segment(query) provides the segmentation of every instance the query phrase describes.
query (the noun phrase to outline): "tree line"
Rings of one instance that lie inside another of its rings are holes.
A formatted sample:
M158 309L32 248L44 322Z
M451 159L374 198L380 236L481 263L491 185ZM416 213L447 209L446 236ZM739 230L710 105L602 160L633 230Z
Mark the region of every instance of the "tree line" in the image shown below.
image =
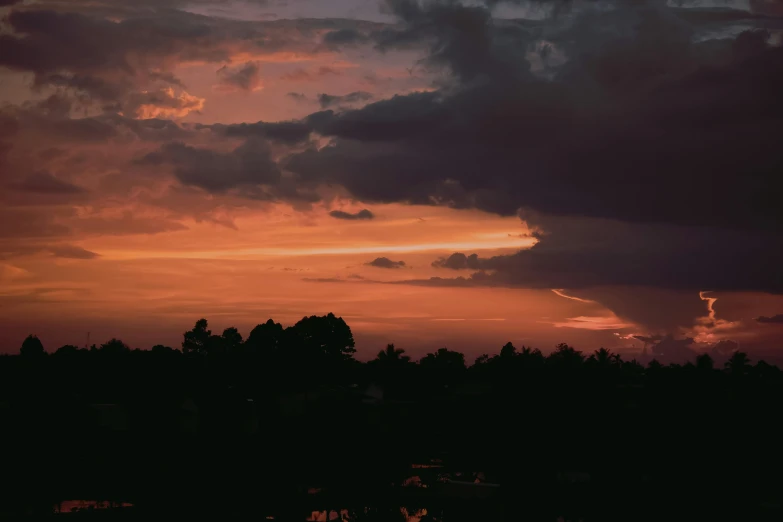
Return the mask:
M416 361L391 343L371 360L362 364L355 359L355 342L350 328L343 319L330 313L324 316L309 316L286 328L271 319L254 327L246 338L234 327L225 328L220 334L211 332L207 319L199 319L191 330L184 332L180 349L157 344L147 351L132 348L117 338L86 349L67 344L49 354L53 362L102 360L137 355L151 361L180 358L192 365L223 367L225 377L235 380L252 368L259 373L252 374L260 377L265 370L277 373L291 371L298 375L297 383L343 383L360 376L388 386L393 393L400 383L409 383L414 374L423 375L440 385L448 386L468 378L476 380L518 376L522 373L547 373L570 374L582 370L603 375L624 376L627 382L655 374L680 372L685 374L720 371L731 376L757 377L766 380L781 378L779 368L762 361L752 362L746 353L737 350L720 366L708 353L697 355L693 362L663 365L653 357L649 361L625 360L619 355L603 347L589 354L563 343L546 356L540 349L523 346L519 349L509 342L495 355L481 354L470 365L462 353L445 348L428 353ZM19 351L20 359L27 361L40 360L48 355L38 337L31 334L23 342Z
M496 354L484 354L469 363L463 353L443 347L414 360L402 349L390 344L368 362L356 361L354 337L344 319L330 315L307 317L287 328L271 320L254 327L245 339L235 327L214 334L204 318L184 333L179 349L156 344L151 350L132 349L117 338L89 349L66 345L48 354L35 335L24 340L18 355L0 356L0 414L8 447L6 470L15 477L13 495L62 496L65 486L107 495L128 495L136 501L203 505L205 489L215 502L251 502L263 487L269 501L315 486L342 489L361 502L410 476L412 464L438 458L453 469L481 470L525 497L525 504L545 511L566 501L557 473L583 469L601 491L613 491L612 501L600 505L622 511L656 498L657 509L665 511L690 498L730 499L741 510L756 501L776 497L783 488L777 469L783 464L778 448L778 413L783 407L783 376L778 368L738 351L719 364L707 353L686 364L643 363L602 348L588 354L563 343L547 355L538 349L506 343ZM101 431L92 416L109 405L123 405L135 419L128 432ZM199 414L198 434L183 431L180 420L195 408ZM246 430L249 404L255 413L257 430ZM76 465L54 465L66 456L77 456ZM569 498L583 508L588 500ZM599 493L588 502L603 502ZM382 395L368 396L374 386Z

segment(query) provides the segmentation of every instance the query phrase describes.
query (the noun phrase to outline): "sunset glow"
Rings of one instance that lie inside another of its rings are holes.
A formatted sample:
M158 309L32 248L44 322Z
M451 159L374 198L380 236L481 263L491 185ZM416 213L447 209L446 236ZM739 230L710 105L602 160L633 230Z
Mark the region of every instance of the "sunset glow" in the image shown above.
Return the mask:
M567 16L558 9L517 2L417 2L340 0L272 2L39 0L0 3L0 305L0 351L15 352L27 334L37 333L47 350L119 337L134 347L147 348L160 341L178 347L183 332L202 316L219 328L237 326L244 333L270 317L289 325L306 315L335 312L353 328L360 360L393 341L415 355L443 346L465 350L470 357L497 350L508 340L549 351L560 341L592 349L639 350L634 334L693 337L696 352L728 340L760 353L775 354L783 333L774 317L781 312L779 209L768 173L780 165L779 116L751 117L779 109L781 50L777 13L751 18L748 5L735 5L719 23L698 5L642 7L609 2L606 23L591 22L599 7L578 3Z

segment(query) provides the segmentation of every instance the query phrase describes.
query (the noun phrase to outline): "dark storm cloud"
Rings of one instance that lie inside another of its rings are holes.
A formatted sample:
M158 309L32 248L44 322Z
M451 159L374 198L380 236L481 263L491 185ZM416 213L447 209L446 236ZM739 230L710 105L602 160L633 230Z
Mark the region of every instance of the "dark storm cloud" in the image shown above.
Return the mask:
M375 216L371 211L367 209L363 209L355 213L351 213L339 210L330 211L329 215L334 218L344 220L372 220Z
M430 60L453 70L455 84L438 92L401 95L352 111L315 113L306 120L320 133L338 138L333 145L293 156L286 167L306 179L342 184L364 201L434 202L459 207L471 206L507 215L524 206L555 214L584 215L629 221L736 226L779 223L783 211L774 194L783 157L777 138L783 107L779 93L783 86L783 48L768 46L764 33L747 33L734 40L695 42L689 25L663 7L643 3L640 7L620 7L608 14L585 14L566 28L547 36L569 59L548 78L533 74L523 54L534 40L534 31L504 28L488 22L486 10L438 2L429 11L400 2L407 31L432 41ZM708 186L710 196L696 199Z
M371 93L363 91L356 91L345 95L331 95L323 93L318 96L318 102L323 109L334 106L341 106L354 103L371 100L373 96Z
M598 219L526 216L545 232L537 233L539 242L529 249L514 254L485 258L457 253L446 259L436 260L435 266L455 269L468 268L479 270L467 278L452 281L455 285L498 286L581 290L606 286L640 286L686 292L696 295L703 290L726 291L755 291L783 293L783 280L779 268L783 262L783 249L772 233L745 230L628 223ZM449 285L450 279L437 278L432 284Z
M488 286L571 289L581 298L599 300L622 317L663 330L689 324L706 312L697 292L704 290L783 292L783 249L776 235L783 213L776 190L783 154L777 138L783 114L783 49L769 45L767 33L748 30L734 39L696 41L691 25L669 9L650 3L576 15L570 25L544 36L567 60L543 74L534 74L518 50L537 49L538 28L490 23L483 9L442 2L427 10L412 2L392 2L406 25L377 36L386 48L425 43L431 48L426 65L451 69L453 81L439 91L398 96L350 112L317 112L306 119L319 133L337 138L332 145L292 155L286 167L306 180L342 184L362 201L399 202L471 207L511 216L522 206L550 216L533 220L540 242L528 251L485 259L461 253L434 262L435 267L478 270L470 276L406 282L439 286Z
M180 142L173 142L162 146L160 150L149 154L136 163L143 165L156 165L169 164L173 166L175 175L182 183L199 187L214 192L221 192L244 185L259 185L276 184L280 179L280 172L276 164L272 159L269 145L261 139L251 138L233 151L226 153L219 152L209 149L190 146Z
M401 268L406 266L405 262L401 260L397 261L390 260L389 258L383 257L379 257L365 264L377 268L392 269L396 269Z
M402 26L386 27L374 32L372 36L378 48L382 50L427 46L429 52L423 63L436 67L448 67L460 81L469 81L485 74L509 79L525 72L526 66L525 56L526 44L532 36L522 26L511 23L497 25L493 23L490 10L482 5L465 6L457 2L443 1L420 3L414 0L387 0L386 4L389 11L400 19Z
M767 324L783 324L783 314L779 314L774 316L769 317L765 316L761 316L756 318L756 322Z

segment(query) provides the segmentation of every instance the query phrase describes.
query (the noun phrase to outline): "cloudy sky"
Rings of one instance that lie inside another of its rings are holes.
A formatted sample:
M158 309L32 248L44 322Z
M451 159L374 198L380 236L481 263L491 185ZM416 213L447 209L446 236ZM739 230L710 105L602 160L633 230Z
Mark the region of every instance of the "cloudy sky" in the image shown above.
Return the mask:
M475 355L496 350L507 341L549 349L561 341L586 349L640 350L638 336L669 335L694 338L693 348L701 351L727 340L770 358L783 341L783 260L781 186L783 167L783 3L779 0L672 2L653 0L0 0L0 351L15 352L28 332L37 334L48 349L118 336L133 346L178 345L183 332L203 315L215 330L234 325L244 332L270 317L288 326L305 315L335 312L352 326L361 359L392 342L416 355L445 345Z

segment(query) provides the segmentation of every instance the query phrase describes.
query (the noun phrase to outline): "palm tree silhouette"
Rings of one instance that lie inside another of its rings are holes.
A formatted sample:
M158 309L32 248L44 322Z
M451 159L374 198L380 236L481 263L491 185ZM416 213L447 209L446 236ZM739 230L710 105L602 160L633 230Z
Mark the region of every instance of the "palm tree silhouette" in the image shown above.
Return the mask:
M615 365L620 363L621 361L619 354L616 354L604 348L599 348L601 349L595 351L588 359L591 362L596 364L601 367L606 367Z
M747 354L740 351L735 351L732 355L726 362L724 366L729 373L733 375L743 375L747 373L751 367L750 360Z
M410 361L410 357L402 354L406 353L404 349L396 349L394 344L388 344L385 350L382 350L378 353L377 358L379 361L387 363L406 363Z

